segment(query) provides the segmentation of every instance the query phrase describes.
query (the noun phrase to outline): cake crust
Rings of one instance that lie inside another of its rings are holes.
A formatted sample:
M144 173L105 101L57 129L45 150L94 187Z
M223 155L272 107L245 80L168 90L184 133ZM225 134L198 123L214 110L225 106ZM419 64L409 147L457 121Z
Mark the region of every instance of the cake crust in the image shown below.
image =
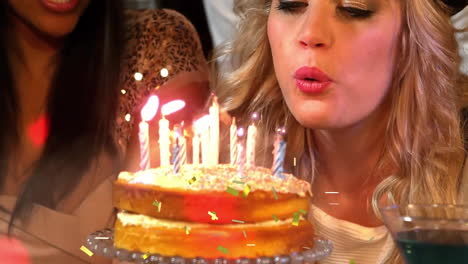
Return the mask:
M233 165L219 165L211 168L184 166L181 175L174 175L170 168L160 168L134 174L128 173L122 174L114 185L113 203L116 208L161 219L169 219L178 221L207 223L214 224L229 224L234 219L241 220L247 223L253 223L271 220L273 215L281 219L288 219L296 212L309 210L310 186L307 182L296 179L293 175L285 174L286 180L271 177L271 170L263 168L253 168L246 170L246 176L241 180L232 180L233 175L239 174ZM218 220L212 221L208 212L216 212ZM191 184L190 179L196 179Z
M214 228L208 224L196 224L170 221L171 225L162 224L149 226L145 226L139 221L134 223L124 222L118 217L115 228L115 247L152 254L156 253L167 256L183 256L187 258L193 258L197 257L210 258L222 257L227 258L238 258L242 257L253 258L263 256L270 256L285 255L304 250L303 247L313 247L313 229L311 223L305 220L301 220L296 227L292 225L292 219L275 222L270 220L268 223L219 225ZM219 246L227 249L227 253L220 251Z
M119 181L114 184L114 205L119 209L154 217L164 219L169 219L188 222L197 222L215 224L229 224L235 219L250 223L272 220L272 214L281 219L286 219L292 217L293 213L303 210L308 212L309 202L309 197L301 197L296 194L289 194L277 193L276 196L271 192L257 191L250 193L246 198L241 195L235 196L226 192L200 191L169 190L153 185L129 184L125 182ZM215 212L219 219L214 222L208 212ZM161 203L160 209L156 204Z

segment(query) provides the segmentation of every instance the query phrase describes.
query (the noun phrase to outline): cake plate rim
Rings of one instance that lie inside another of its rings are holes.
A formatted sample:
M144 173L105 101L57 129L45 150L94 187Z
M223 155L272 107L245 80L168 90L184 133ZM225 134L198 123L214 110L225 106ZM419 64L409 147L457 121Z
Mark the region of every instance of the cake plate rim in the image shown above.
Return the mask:
M274 256L266 256L254 258L245 258L229 259L220 257L215 259L207 259L199 257L193 258L186 258L178 256L162 256L158 254L150 254L118 248L113 245L113 229L107 228L93 232L86 239L86 247L94 254L108 258L114 258L123 261L136 263L159 264L292 264L313 263L324 259L330 255L333 249L332 241L318 236L314 236L314 248L304 248L305 251L295 252L288 255Z

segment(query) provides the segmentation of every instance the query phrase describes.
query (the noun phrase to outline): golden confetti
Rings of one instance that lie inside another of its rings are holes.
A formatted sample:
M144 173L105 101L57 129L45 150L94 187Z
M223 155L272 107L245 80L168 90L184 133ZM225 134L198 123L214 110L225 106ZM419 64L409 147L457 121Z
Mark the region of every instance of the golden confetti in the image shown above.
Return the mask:
M162 211L161 210L162 202L155 201L154 200L153 205L158 207L158 212Z
M232 222L241 223L242 223L242 224L246 222L239 220L232 220Z
M247 235L245 230L242 230L244 237L247 238Z
M252 247L257 245L256 244L247 244L248 247Z
M293 164L294 167L296 167L297 163L296 157L294 157Z
M146 260L146 257L147 259L149 255L147 254L145 254L141 257Z
M211 220L216 221L214 220L218 220L218 218L216 214L216 212L207 211L209 212L207 213L211 216Z
M243 196L246 197L248 196L251 190L250 186L249 185L245 185L243 192Z
M124 96L126 93L127 93L125 89L122 89L121 92Z
M198 178L195 177L191 178L188 182L190 183L188 184L193 184L197 179Z
M190 233L191 228L186 226L185 227L184 226L186 235L189 235Z
M93 256L93 252L92 252L87 248L85 246L81 246L80 249L82 251L90 257Z

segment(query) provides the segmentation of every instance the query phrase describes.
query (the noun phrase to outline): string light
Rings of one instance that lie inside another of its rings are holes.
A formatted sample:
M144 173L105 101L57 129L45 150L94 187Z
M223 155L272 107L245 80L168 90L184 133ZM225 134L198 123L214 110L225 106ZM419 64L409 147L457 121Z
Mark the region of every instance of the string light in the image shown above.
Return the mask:
M143 78L143 74L142 74L138 72L137 71L134 75L134 79L137 81L141 81Z
M130 114L126 114L125 116L125 120L128 122L130 122L131 118L131 115Z
M169 72L168 69L164 68L162 69L161 69L160 73L161 77L165 78L169 76Z

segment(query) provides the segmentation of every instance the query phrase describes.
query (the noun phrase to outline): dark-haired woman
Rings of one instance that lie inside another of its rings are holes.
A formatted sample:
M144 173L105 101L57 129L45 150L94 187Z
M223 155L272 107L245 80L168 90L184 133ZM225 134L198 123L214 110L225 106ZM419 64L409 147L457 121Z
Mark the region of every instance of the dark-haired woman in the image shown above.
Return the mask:
M24 246L34 263L83 263L99 261L79 251L86 235L96 230L112 225L113 211L111 199L112 182L119 169L136 169L134 164L138 159L138 144L135 136L141 108L150 94L157 94L163 103L173 99L186 99L187 108L173 117L175 122L190 121L193 113L202 108L208 93L205 63L197 35L191 24L179 14L171 11L134 11L124 14L119 0L7 0L0 2L0 232L0 242L9 234ZM0 253L0 263L6 249L4 239ZM156 132L157 116L150 128Z

